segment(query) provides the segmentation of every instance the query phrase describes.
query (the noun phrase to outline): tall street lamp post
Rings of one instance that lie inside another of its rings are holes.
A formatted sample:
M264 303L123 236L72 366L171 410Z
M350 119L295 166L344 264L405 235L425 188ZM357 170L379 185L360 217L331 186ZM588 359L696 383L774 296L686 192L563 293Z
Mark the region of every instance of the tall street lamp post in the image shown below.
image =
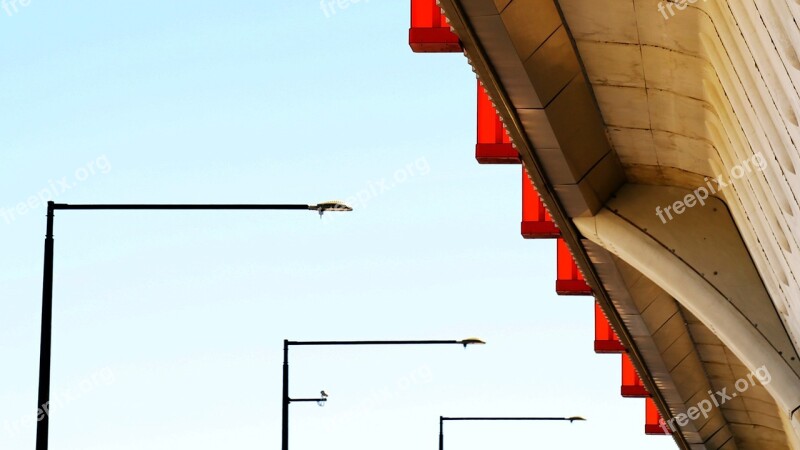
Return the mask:
M327 211L352 211L351 207L339 202L327 202L314 205L296 204L74 204L56 203L49 201L47 209L47 220L44 259L40 349L38 399L37 404L37 419L36 450L47 450L49 437L49 411L51 363L52 315L54 249L53 229L54 223L54 214L56 210L219 210L308 210L317 211L321 215Z
M283 371L282 396L282 450L288 450L289 425L289 403L298 401L289 397L289 373L288 354L290 346L324 346L373 345L462 345L466 348L468 345L485 344L482 340L475 338L469 338L461 340L385 340L363 341L296 341L284 340L283 356L284 354ZM316 401L316 399L311 399L308 401Z

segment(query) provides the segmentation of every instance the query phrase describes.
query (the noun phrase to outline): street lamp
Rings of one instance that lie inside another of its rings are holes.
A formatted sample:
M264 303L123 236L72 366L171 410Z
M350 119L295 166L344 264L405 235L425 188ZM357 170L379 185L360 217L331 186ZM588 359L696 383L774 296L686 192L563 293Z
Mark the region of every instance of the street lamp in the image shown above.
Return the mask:
M288 351L290 346L335 346L360 345L462 345L466 348L469 345L480 345L486 343L480 339L474 337L460 340L386 340L364 341L296 341L284 340L283 356L284 356L283 368L282 399L282 450L288 450L288 445L289 431L288 427L289 419L289 403L298 401L289 397L289 376ZM323 398L327 397L322 390Z
M75 204L55 203L49 200L47 210L47 220L44 259L41 328L39 374L39 384L38 389L36 450L47 450L49 434L49 415L51 348L54 240L53 238L54 214L56 210L308 210L317 211L321 215L327 211L352 211L351 207L341 202L331 201L312 205L300 204L116 204Z
M583 417L578 416L566 417L491 417L446 417L440 416L439 450L444 450L443 441L443 423L446 421L568 421L571 423L575 421L586 421Z

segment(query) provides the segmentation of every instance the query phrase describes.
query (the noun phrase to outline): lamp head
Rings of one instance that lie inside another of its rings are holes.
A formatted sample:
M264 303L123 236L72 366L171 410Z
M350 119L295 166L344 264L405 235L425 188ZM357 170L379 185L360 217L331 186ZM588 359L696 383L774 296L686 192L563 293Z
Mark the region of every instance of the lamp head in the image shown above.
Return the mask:
M484 341L478 338L472 337L461 340L457 342L463 344L465 348L469 345L484 345L485 343Z
M570 422L571 423L575 421L586 421L586 419L580 416L574 416L567 418Z
M343 202L337 201L329 201L313 205L309 205L308 209L318 211L321 217L325 211L342 211L346 212L354 210L353 208Z

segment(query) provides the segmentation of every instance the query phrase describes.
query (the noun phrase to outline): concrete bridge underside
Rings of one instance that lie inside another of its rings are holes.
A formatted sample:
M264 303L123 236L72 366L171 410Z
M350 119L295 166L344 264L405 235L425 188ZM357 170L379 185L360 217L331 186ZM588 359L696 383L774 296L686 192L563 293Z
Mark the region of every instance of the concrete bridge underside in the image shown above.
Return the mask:
M468 59L489 93L534 183L611 322L667 421L724 388L731 392L736 382L758 369L769 370L769 383L751 388L686 424L676 424L675 440L684 449L800 449L800 288L796 272L800 273L800 177L799 126L800 46L800 4L795 0L700 0L677 3L652 0L440 0L440 5L464 47Z

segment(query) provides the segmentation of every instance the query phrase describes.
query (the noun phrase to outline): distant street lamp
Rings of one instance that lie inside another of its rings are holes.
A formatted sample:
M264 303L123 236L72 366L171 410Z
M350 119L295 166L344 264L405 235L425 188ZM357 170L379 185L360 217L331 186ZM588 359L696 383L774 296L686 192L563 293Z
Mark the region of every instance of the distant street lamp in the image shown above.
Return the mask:
M322 402L326 400L327 396L323 390L321 393L322 399L291 399L289 395L289 375L288 352L290 346L330 346L369 345L462 345L466 348L469 345L476 345L485 344L485 342L476 338L468 338L461 340L397 340L365 341L296 341L284 340L284 346L283 351L284 355L283 370L282 399L282 450L288 450L288 445L289 431L288 427L289 419L289 404L293 402L302 401L317 401L322 406Z
M49 417L51 350L52 313L54 249L53 231L55 210L244 210L315 210L321 215L327 211L352 211L352 207L340 202L331 201L313 205L297 204L112 204L68 204L49 201L47 209L47 220L44 259L41 326L38 398L37 405L37 419L36 450L47 450L49 438Z
M568 421L571 423L575 421L585 421L584 417L577 416L560 418L562 417L446 417L440 416L439 450L444 450L443 425L444 421Z

